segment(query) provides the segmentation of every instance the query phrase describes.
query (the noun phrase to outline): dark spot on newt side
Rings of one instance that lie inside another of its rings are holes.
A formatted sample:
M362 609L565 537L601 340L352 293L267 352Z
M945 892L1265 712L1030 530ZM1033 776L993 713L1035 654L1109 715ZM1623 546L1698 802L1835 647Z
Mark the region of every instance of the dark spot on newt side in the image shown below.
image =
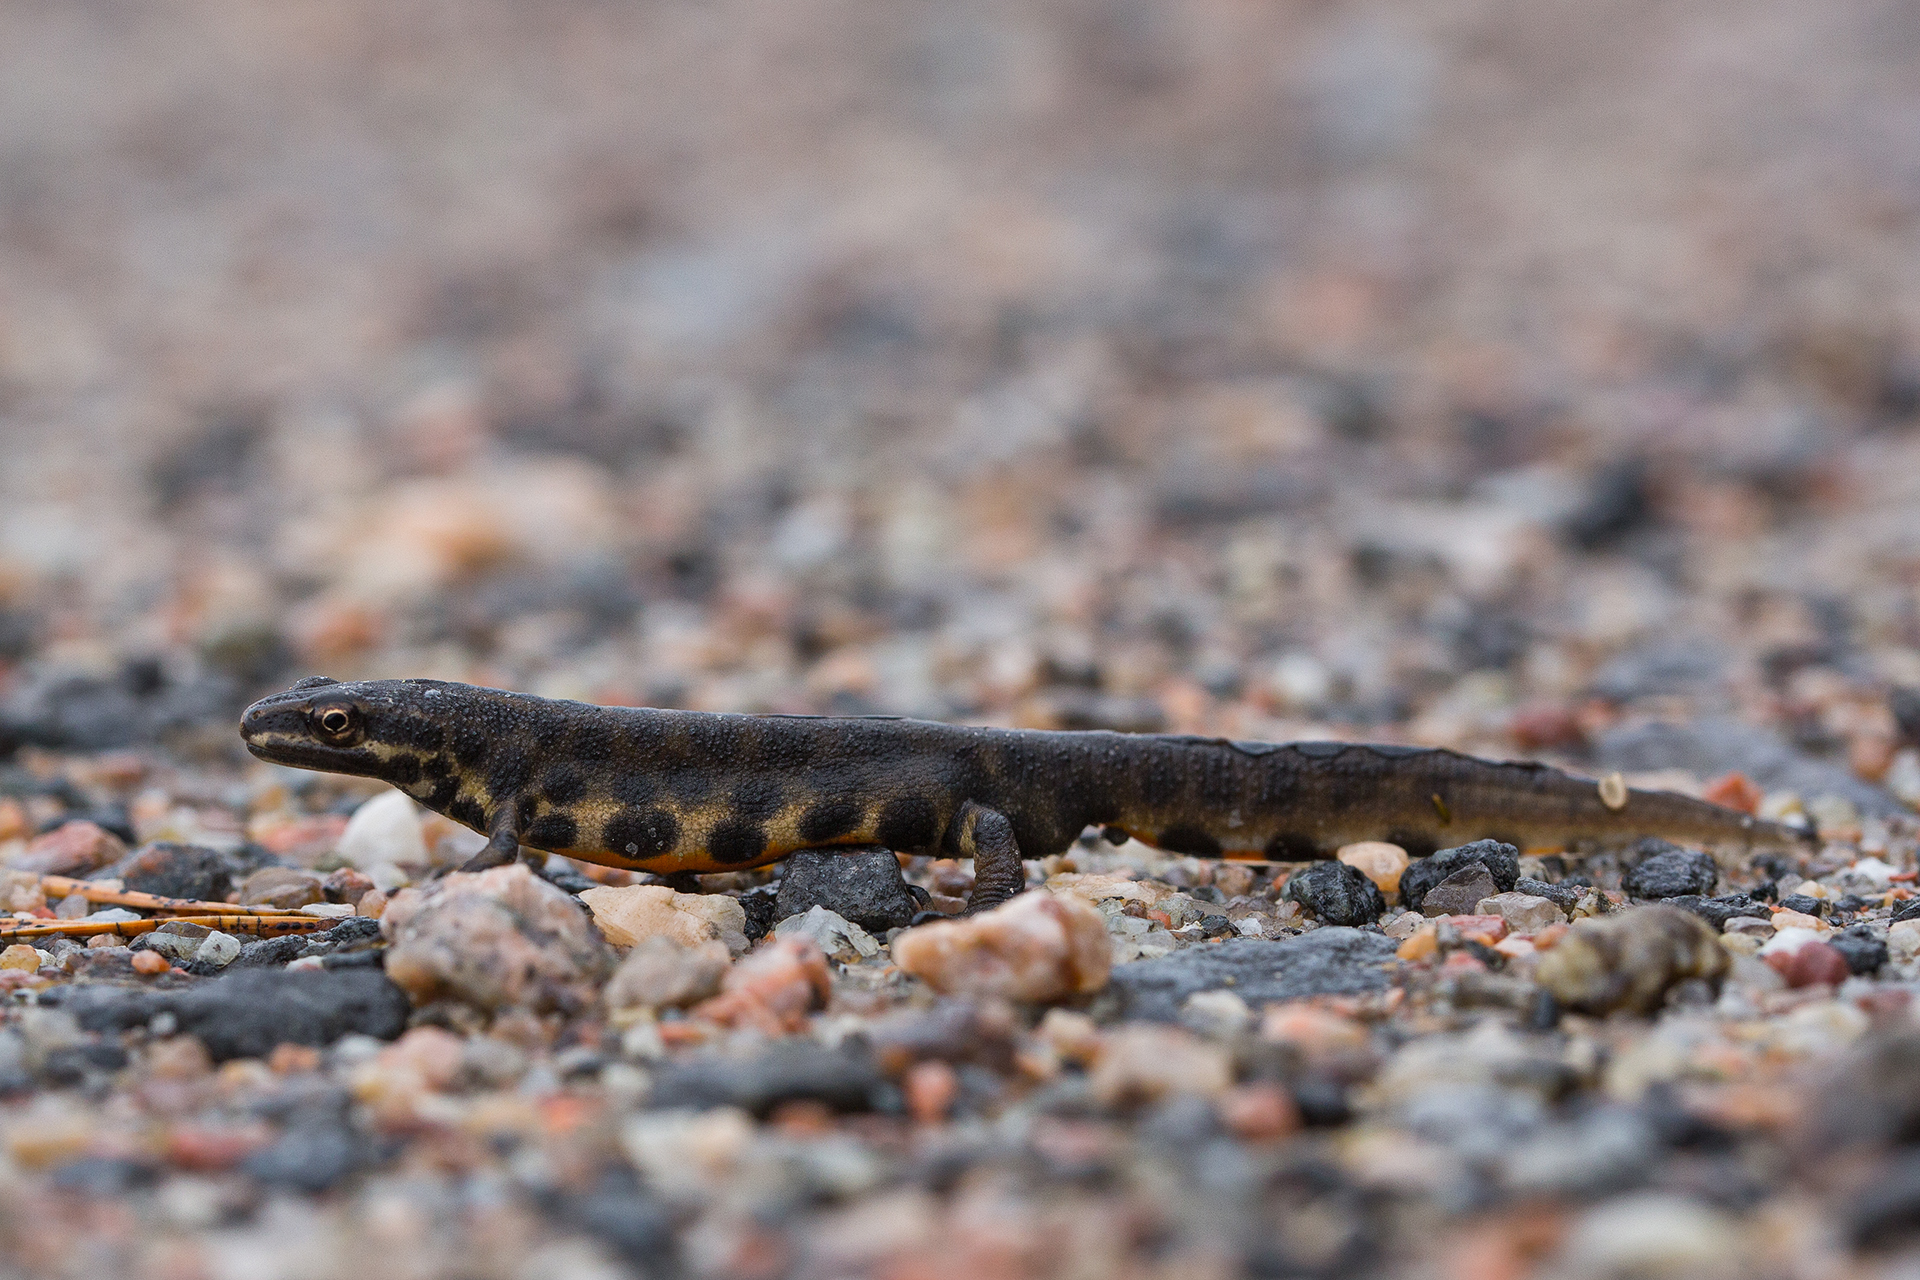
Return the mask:
M1201 828L1187 825L1178 825L1162 830L1156 842L1160 848L1170 852L1207 857L1218 857L1221 852L1221 845L1217 839Z
M605 846L616 856L639 859L647 859L670 853L680 841L680 826L674 815L661 808L624 808L608 822L605 834Z
M1265 846L1264 853L1268 859L1276 861L1314 861L1319 855L1317 842L1309 836L1300 833L1282 832L1272 837Z
M881 812L876 831L878 842L891 849L906 851L924 848L932 845L937 837L937 811L932 801L922 796L897 797L887 802Z
M537 848L554 849L564 849L574 847L577 839L578 828L575 819L565 814L550 813L538 818L528 829L524 842Z
M446 813L450 805L460 788L460 782L457 778L443 777L436 782L432 790L422 801L428 808L438 812Z
M532 768L529 758L520 750L508 750L494 757L487 774L487 789L498 799L518 793L530 780Z
M447 815L456 821L476 829L484 829L487 825L485 813L479 804L469 797L460 797L451 801L446 808Z
M554 805L568 805L585 794L587 787L587 776L582 770L571 765L561 765L548 770L541 782L541 790L546 799Z
M755 823L763 823L779 812L784 802L784 791L777 779L766 776L744 779L734 787L729 802L738 820Z
M451 727L451 744L455 759L463 769L473 769L485 762L490 753L490 745L484 733L474 726L467 724L457 724Z
M410 756L398 756L390 761L388 767L388 780L397 786L408 787L420 780L421 773L421 765L418 758Z
M732 820L717 826L707 839L707 850L715 861L724 864L743 864L758 858L764 851L769 840L765 827L756 823Z
M424 760L421 764L421 775L428 778L444 779L452 772L452 765L445 755L434 755Z
M805 811L798 824L800 838L806 842L827 841L846 834L857 828L862 816L862 806L851 802L837 800L815 804Z

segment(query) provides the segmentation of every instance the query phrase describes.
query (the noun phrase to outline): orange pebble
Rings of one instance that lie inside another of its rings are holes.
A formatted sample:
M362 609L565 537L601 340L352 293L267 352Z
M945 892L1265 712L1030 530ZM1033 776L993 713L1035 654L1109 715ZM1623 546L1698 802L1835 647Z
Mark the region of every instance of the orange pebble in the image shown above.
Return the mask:
M1396 951L1397 958L1408 961L1420 961L1432 958L1438 951L1437 932L1431 929L1422 929L1404 940Z
M1249 1141L1268 1141L1284 1138L1300 1127L1300 1116L1291 1096L1278 1086L1270 1083L1253 1083L1232 1088L1218 1098L1216 1106L1222 1125L1237 1138Z
M1764 796L1760 788L1742 773L1735 771L1724 775L1708 785L1701 796L1708 802L1749 814L1757 813Z
M274 1073L283 1075L300 1074L314 1071L319 1068L321 1055L318 1049L311 1046L288 1043L283 1043L274 1047L267 1059L267 1064Z
M137 973L148 976L154 976L166 972L172 967L168 959L156 951L143 950L132 954L131 965Z
M915 1121L927 1125L937 1124L944 1120L958 1095L959 1083L957 1075L949 1064L938 1060L927 1060L915 1064L907 1073L904 1081L907 1105Z

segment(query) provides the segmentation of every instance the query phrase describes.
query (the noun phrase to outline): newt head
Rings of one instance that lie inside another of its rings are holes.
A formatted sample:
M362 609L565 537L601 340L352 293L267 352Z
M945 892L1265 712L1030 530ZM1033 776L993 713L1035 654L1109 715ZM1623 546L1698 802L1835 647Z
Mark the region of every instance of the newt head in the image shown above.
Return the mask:
M344 683L324 677L309 677L282 692L255 702L243 715L239 731L250 753L269 762L329 772L375 777L400 784L418 779L422 755L439 749L441 732L433 719L434 703L447 687L436 681L377 681Z

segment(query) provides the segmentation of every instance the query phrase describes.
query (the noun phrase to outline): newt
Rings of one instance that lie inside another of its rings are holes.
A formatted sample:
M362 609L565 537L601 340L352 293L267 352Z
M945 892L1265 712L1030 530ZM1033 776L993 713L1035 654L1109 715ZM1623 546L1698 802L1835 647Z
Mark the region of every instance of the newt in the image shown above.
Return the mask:
M1329 742L1266 743L1194 736L967 727L907 718L731 714L593 705L423 678L345 683L313 676L248 708L239 731L253 755L278 764L380 779L489 839L468 870L508 863L523 845L591 863L661 874L731 871L762 866L802 849L862 845L974 859L977 880L970 911L1000 903L1024 889L1023 859L1063 853L1091 826L1185 855L1300 861L1325 858L1355 840L1387 839L1417 856L1489 836L1525 846L1602 847L1654 835L1706 844L1794 846L1807 839L1800 831L1682 795L1581 779L1545 764L1489 761L1445 749Z

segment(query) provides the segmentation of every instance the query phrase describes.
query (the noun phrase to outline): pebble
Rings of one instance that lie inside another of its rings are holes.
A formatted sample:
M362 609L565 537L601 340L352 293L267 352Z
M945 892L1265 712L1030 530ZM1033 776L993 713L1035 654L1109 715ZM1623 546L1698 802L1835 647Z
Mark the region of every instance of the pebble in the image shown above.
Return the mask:
M1122 1016L1177 1023L1187 1000L1199 991L1230 990L1251 1006L1318 995L1357 995L1388 988L1396 946L1394 939L1372 932L1329 925L1296 938L1281 940L1237 939L1183 950L1159 959L1139 961L1115 968L1109 986Z
M1819 933L1826 933L1829 929L1820 918L1814 915L1788 909L1782 909L1772 913L1770 922L1777 931L1792 930L1804 930Z
M1515 883L1513 891L1547 899L1566 912L1571 912L1582 896L1587 890L1587 886L1567 883L1553 883L1521 876Z
M172 961L184 961L192 959L203 943L214 931L208 927L180 921L166 923L135 941L135 951L148 950L158 952Z
M1493 840L1481 840L1466 845L1440 850L1429 856L1412 862L1402 876L1400 886L1403 905L1412 910L1421 910L1425 893L1462 868L1474 864L1485 866L1496 887L1481 896L1514 890L1518 876L1518 850L1514 846Z
M1575 921L1567 935L1539 958L1534 977L1563 1007L1596 1015L1621 1009L1646 1015L1659 1007L1669 989L1693 978L1716 984L1732 962L1711 928L1691 913L1665 906L1643 906L1604 918Z
M431 864L420 807L407 795L396 790L383 792L362 803L349 818L337 844L337 856L356 869L367 872L377 867L424 868Z
M1232 1083L1231 1059L1225 1049L1177 1028L1144 1023L1126 1023L1104 1035L1088 1079L1093 1098L1105 1108L1133 1107L1153 1103L1176 1094L1212 1098L1225 1093Z
M1186 1000L1181 1009L1180 1020L1183 1025L1201 1035L1220 1040L1230 1040L1244 1032L1253 1021L1253 1013L1245 1000L1233 990L1223 988L1217 990L1196 992Z
M149 950L132 952L131 965L134 972L144 976L154 976L168 971L172 966L167 957L160 952Z
M1382 892L1373 881L1354 866L1342 861L1316 862L1289 877L1282 891L1282 900L1298 903L1327 924L1353 926L1374 922L1385 910L1386 904Z
M514 1008L566 1011L587 1008L597 999L600 981L613 969L613 956L589 916L571 896L534 876L524 865L516 863L475 874L452 873L422 889L403 889L391 900L378 926L389 944L384 971L418 1003L449 997L488 1011Z
M788 857L775 903L781 919L804 914L817 905L869 931L879 933L909 924L921 905L905 881L896 854L881 847L855 847L842 850L801 850Z
M11 969L32 972L37 971L40 966L40 953L30 945L16 943L6 947L4 951L0 951L0 969Z
M935 1125L945 1120L959 1095L960 1087L958 1076L948 1063L935 1059L919 1061L909 1068L902 1082L909 1114L920 1125Z
M1657 840L1643 840L1628 854L1640 858L1622 878L1622 887L1635 898L1664 899L1689 895L1710 895L1718 881L1718 867L1711 855Z
M1302 1117L1291 1095L1275 1083L1255 1082L1227 1089L1215 1099L1216 1112L1223 1128L1242 1142L1272 1142L1288 1137L1301 1127Z
M1395 894L1399 891L1401 877L1410 863L1409 855L1401 846L1381 841L1363 841L1341 847L1336 854L1337 860L1356 869L1368 878L1384 896Z
M1845 981L1852 971L1848 958L1840 950L1821 940L1809 940L1796 947L1764 950L1761 958L1778 972L1791 989L1820 985L1836 986Z
M127 890L165 897L210 901L222 900L232 887L232 866L227 856L212 848L170 841L157 841L143 846L108 868L104 874L120 879Z
M770 1035L788 1035L805 1030L810 1013L825 1006L831 997L831 979L822 951L808 939L778 939L764 945L732 966L722 978L720 994L693 1007L693 1017L722 1025L751 1028Z
M663 935L640 939L617 967L603 994L608 1007L616 1012L639 1009L656 1010L689 1006L718 994L724 976L732 962L727 946L715 940L689 947Z
M124 990L105 985L65 987L59 1008L72 1012L80 1028L97 1031L119 1031L148 1026L158 1015L170 1015L178 1033L197 1037L217 1063L236 1058L264 1058L279 1043L325 1045L354 1033L390 1040L404 1031L410 1010L405 994L377 970L305 971L247 970L174 990ZM164 965L164 958L152 951L134 953L135 963L144 955Z
M90 820L72 820L33 839L22 853L9 861L12 868L24 872L72 877L85 877L123 858L128 848L119 838Z
M224 967L238 957L242 944L235 936L219 931L212 931L202 942L191 958L198 963L215 967Z
M1477 914L1499 916L1505 921L1509 930L1515 933L1531 934L1555 924L1566 922L1566 914L1558 905L1546 898L1518 892L1509 892L1482 899L1475 908Z
M591 911L593 923L614 946L631 947L644 937L664 936L691 947L707 941L721 941L735 957L748 950L745 911L737 898L722 894L680 893L665 886L604 886L585 891L577 897Z
M1484 865L1476 862L1453 872L1421 895L1420 910L1429 917L1475 914L1478 903L1496 894L1496 881Z
M1721 1215L1675 1193L1650 1191L1614 1199L1588 1211L1574 1223L1553 1263L1553 1274L1573 1280L1617 1280L1622 1277L1641 1277L1653 1280L1725 1280L1750 1273L1744 1252L1742 1234Z
M323 878L316 873L293 867L265 867L251 874L240 884L240 904L292 909L323 902L325 898Z
M994 996L1035 1003L1053 1002L1097 991L1106 984L1112 965L1112 946L1102 914L1075 897L1043 891L1023 894L987 912L960 920L933 922L900 933L890 945L893 963L943 994Z
M1889 949L1887 943L1875 935L1869 925L1855 925L1829 937L1825 942L1846 958L1851 972L1857 975L1872 976L1889 960Z
M1733 927L1732 922L1737 919L1770 920L1772 912L1768 906L1744 894L1734 894L1715 898L1693 895L1683 895L1665 899L1665 904L1691 911L1716 927L1724 930Z
M866 930L823 906L815 905L802 914L782 919L774 930L774 936L781 938L807 938L814 942L828 958L838 963L853 964L878 954L881 946Z

